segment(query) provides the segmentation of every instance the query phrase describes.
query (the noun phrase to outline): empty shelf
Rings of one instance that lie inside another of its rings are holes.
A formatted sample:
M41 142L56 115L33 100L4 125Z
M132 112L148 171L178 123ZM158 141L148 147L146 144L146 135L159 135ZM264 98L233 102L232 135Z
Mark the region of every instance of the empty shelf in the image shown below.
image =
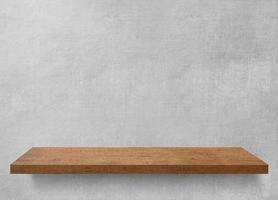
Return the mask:
M124 148L112 147L108 148L100 147L36 147L32 148L10 165L10 173L15 174L72 174L105 173L144 173L153 174L157 173L192 174L268 174L268 165L258 158L242 148L238 147L152 147L128 147Z

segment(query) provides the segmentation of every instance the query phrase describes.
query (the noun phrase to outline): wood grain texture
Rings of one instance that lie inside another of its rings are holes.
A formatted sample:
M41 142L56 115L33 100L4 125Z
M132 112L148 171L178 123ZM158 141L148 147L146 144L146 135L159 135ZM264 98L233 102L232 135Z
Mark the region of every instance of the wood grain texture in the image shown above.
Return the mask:
M263 174L268 173L268 165L258 158L242 148L238 147L204 148L206 147L166 147L162 148L158 147L151 148L143 147L133 147L119 148L115 147L111 148L97 147L93 148L89 147L36 147L32 148L10 165L10 173L15 174L67 174L76 173L80 174L87 173L164 173L191 174Z

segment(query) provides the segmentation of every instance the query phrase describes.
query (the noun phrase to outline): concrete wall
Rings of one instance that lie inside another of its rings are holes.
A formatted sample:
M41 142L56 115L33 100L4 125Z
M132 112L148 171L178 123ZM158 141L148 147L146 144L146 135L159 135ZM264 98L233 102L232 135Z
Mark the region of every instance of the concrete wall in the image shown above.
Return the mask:
M35 0L0 0L0 199L24 199L28 200L43 199L136 199L182 199L247 200L278 199L278 50L278 0L93 0L59 0L55 1ZM270 164L270 175L9 175L9 164L32 146L241 146L255 153Z

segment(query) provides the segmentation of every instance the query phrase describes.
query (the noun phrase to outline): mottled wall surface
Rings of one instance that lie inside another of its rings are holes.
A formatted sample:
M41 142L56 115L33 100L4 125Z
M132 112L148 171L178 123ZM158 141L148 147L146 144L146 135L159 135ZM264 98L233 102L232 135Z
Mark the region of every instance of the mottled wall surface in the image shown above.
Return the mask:
M253 200L278 200L278 25L278 0L272 0L79 0L59 0L55 1L37 0L0 0L0 199L24 199L28 200L49 199L59 200L64 199L176 199ZM9 164L32 146L242 146L264 159L270 166L270 175L9 175Z

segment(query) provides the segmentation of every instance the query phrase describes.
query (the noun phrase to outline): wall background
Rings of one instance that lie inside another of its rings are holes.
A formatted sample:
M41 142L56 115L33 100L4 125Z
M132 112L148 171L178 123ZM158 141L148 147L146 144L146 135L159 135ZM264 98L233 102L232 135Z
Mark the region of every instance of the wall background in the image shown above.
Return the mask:
M35 0L0 0L0 181L0 199L135 199L206 199L225 200L232 199L273 200L278 198L278 46L278 0L272 0L134 0L59 0L55 1ZM255 153L270 164L270 175L9 175L9 164L32 146L241 146Z

